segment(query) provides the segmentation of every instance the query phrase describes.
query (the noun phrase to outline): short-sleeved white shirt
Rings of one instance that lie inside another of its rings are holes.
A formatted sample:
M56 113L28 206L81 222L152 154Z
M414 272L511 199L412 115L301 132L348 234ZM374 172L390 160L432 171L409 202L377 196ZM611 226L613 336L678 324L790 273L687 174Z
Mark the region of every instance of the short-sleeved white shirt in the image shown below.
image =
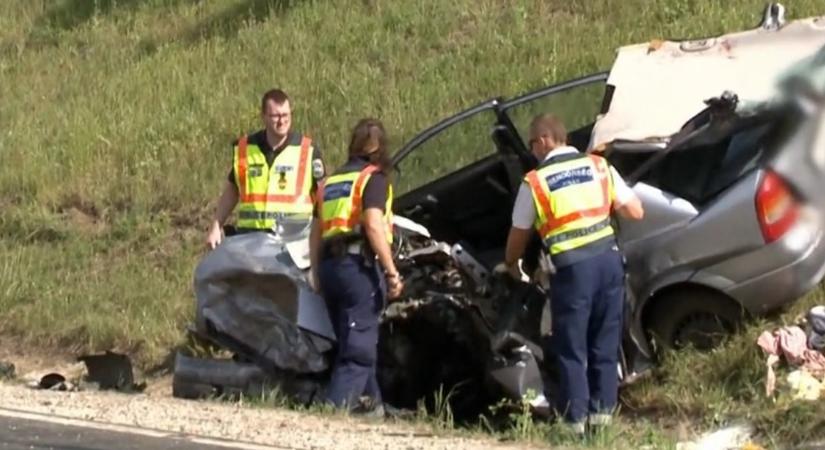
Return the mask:
M512 215L512 226L521 229L532 229L536 218L536 211L530 188L526 183L522 183L517 195ZM628 186L615 168L611 166L610 168L614 184L616 206L621 206L634 199L635 195L632 189ZM580 152L579 150L570 146L563 146L553 150L546 156L545 161L550 158L561 155Z

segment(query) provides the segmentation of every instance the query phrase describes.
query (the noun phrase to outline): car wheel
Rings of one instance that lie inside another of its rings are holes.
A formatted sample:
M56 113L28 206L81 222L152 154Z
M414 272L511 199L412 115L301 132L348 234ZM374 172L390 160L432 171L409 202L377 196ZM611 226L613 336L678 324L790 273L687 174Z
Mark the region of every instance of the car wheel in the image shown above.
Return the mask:
M711 350L720 344L724 338L737 331L740 327L744 316L742 308L735 302L722 294L702 289L691 289L666 294L656 301L646 319L646 327L651 334L657 349L668 349L677 350L690 346L703 351Z

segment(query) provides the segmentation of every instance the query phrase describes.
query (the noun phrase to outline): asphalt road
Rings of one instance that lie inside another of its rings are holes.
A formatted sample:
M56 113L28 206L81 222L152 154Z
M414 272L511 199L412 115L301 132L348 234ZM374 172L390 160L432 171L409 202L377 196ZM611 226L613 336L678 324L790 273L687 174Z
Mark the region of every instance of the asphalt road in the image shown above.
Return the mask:
M224 445L213 445L180 437L156 437L124 432L87 428L78 426L71 426L34 420L5 417L0 417L0 449L5 450L132 450L163 450L167 449L184 450L225 450L229 448L245 448L241 446L236 447L228 442Z

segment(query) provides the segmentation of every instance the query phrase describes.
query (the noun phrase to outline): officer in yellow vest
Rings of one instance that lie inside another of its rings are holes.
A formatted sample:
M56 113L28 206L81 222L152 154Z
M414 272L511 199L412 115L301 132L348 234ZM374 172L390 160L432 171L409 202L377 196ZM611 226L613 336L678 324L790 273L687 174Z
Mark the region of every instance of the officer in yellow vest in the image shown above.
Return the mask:
M552 114L543 114L533 118L529 134L531 151L539 162L538 167L526 175L514 205L512 224L505 251L505 264L514 276L521 274L518 263L534 230L538 232L555 270L550 279L553 344L559 371L560 390L555 407L575 432L583 433L587 422L592 426L606 425L617 402L618 380L617 366L620 346L624 297L624 267L611 224L611 212L632 219L642 219L643 210L640 200L604 158L579 152L576 148L566 145L567 132L561 121Z
M291 109L289 97L281 89L273 89L263 95L261 101L261 119L265 128L253 134L242 136L233 146L233 164L208 231L206 242L208 247L215 248L223 239L223 225L233 210L238 204L237 232L262 231L275 230L288 223L301 225L310 221L313 208L313 194L318 181L324 177L324 166L318 145L309 138L291 130Z
M403 288L403 283L394 263L391 252L392 234L391 222L392 210L392 189L388 176L390 168L386 146L386 135L382 123L375 119L362 119L354 128L350 142L348 162L325 180L319 189L310 240L310 254L314 283L325 297L337 338L337 348L330 382L326 395L327 401L338 407L361 409L360 397L368 397L375 413L379 414L384 411L376 371L379 318L387 296L391 299L397 297Z

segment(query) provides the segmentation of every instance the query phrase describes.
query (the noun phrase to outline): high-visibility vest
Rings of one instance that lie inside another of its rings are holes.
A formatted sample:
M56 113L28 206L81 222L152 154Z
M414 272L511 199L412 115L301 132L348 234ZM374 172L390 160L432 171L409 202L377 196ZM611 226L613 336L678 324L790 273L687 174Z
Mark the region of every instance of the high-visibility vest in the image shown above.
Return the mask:
M279 218L288 217L293 219L310 220L312 214L313 202L311 195L312 186L311 141L308 137L302 137L300 145L287 145L275 158L271 166L268 166L264 153L257 145L249 143L247 136L242 136L235 147L234 158L235 181L239 192L239 207L237 224L238 228L263 229L271 229L275 227Z
M534 225L550 254L552 260L556 266L562 266L585 258L594 251L601 251L603 246L590 245L595 243L614 244L614 232L610 220L611 209L615 196L614 186L607 160L597 155L576 154L557 157L553 158L527 174L524 181L529 185L537 213Z
M380 170L377 165L364 163L353 170L347 170L336 173L328 177L319 188L317 198L323 240L338 236L358 236L363 237L361 227L362 201L365 188L372 174ZM388 189L384 217L387 239L390 245L393 241L392 218L392 202L393 196L392 185L388 183Z

